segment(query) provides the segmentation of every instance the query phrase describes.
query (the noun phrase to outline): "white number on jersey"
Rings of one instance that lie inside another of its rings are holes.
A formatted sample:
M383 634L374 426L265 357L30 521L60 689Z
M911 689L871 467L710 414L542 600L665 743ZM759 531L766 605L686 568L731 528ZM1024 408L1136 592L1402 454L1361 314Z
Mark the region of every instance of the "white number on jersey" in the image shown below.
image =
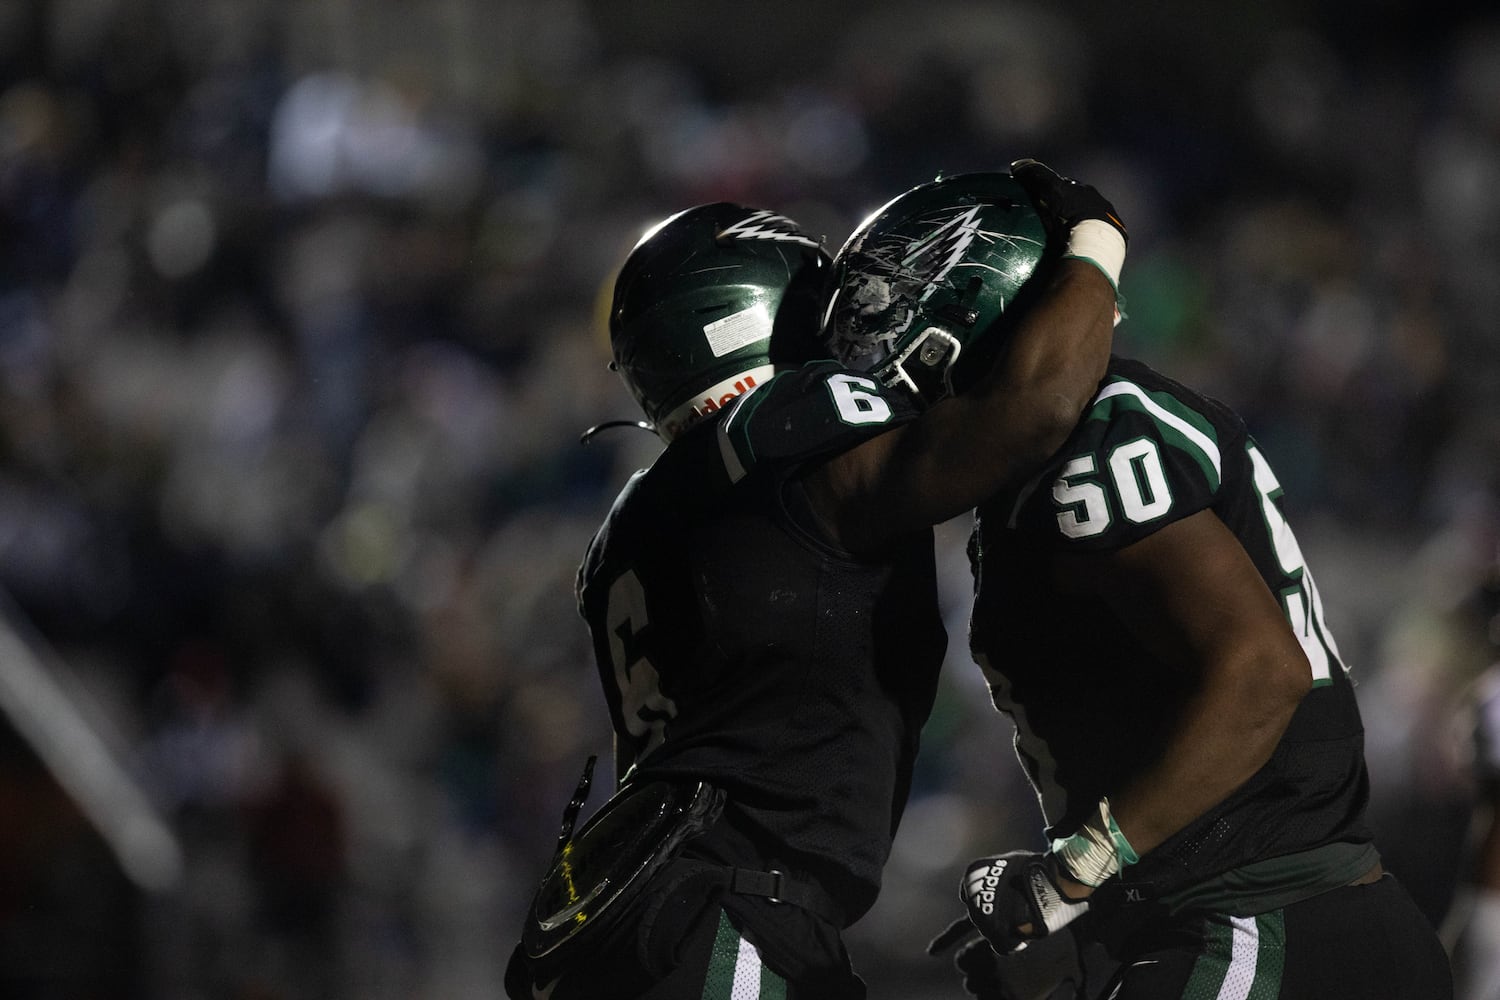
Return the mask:
M1111 509L1118 508L1132 523L1145 523L1166 514L1171 508L1173 500L1156 442L1149 438L1138 438L1112 448L1107 461L1109 477L1097 476L1097 467L1092 454L1075 458L1065 464L1052 487L1052 497L1062 508L1056 516L1060 530L1068 538L1085 538L1102 534L1112 522ZM1111 505L1106 485L1112 486L1116 504Z
M1283 491L1269 463L1253 443L1247 448L1254 472L1254 481L1261 498L1261 510L1271 542L1282 571L1296 582L1279 595L1290 623L1309 661L1315 687L1331 684L1331 661L1341 659L1334 639L1324 625L1321 598L1290 525L1275 502Z
M610 586L606 616L611 656L616 683L621 695L621 706L624 723L630 735L646 742L636 759L644 757L664 741L666 722L677 715L675 703L661 693L659 676L655 667L640 649L641 634L649 625L644 589L634 571L628 570Z
M892 417L892 412L889 404L879 393L878 383L871 379L846 373L831 375L827 383L840 417L846 424L857 425L888 422Z

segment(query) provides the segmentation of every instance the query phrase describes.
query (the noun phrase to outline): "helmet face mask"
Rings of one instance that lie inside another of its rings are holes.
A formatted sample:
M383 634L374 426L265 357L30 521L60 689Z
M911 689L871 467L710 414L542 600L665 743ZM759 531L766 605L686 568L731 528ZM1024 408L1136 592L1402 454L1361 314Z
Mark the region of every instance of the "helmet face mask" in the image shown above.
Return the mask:
M823 335L832 355L852 369L867 371L887 386L904 388L928 405L952 393L981 358L1004 348L1012 326L1008 316L1026 296L1026 285L1048 253L1046 229L1024 189L1007 173L959 174L913 188L875 212L856 229L834 259L835 293L824 316Z
M783 215L728 203L713 203L675 214L651 229L629 254L616 280L609 322L615 369L659 435L668 442L688 426L769 379L773 371L773 347L781 343L815 345L830 260L819 244Z
M952 372L962 350L962 341L939 326L927 326L914 336L901 339L905 346L894 352L882 367L887 385L903 387L920 398L940 398L953 393Z

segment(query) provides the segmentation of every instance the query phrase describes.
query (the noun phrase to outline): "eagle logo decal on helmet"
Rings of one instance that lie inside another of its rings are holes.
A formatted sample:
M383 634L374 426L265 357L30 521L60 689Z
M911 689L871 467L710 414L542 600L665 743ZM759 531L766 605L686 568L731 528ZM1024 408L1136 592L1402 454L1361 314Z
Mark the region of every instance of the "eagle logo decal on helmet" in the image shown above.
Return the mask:
M824 342L835 357L853 369L868 371L885 385L906 389L928 404L954 392L953 373L965 349L986 341L998 347L1009 326L999 321L1047 251L1047 233L1025 191L1009 174L986 173L951 176L914 188L885 205L862 223L835 257L835 292L824 314Z
M720 232L719 239L748 240L761 240L792 243L815 249L821 245L801 231L793 220L767 210L756 210L742 219L735 221Z
M867 326L853 323L839 324L834 329L836 356L847 361L872 354L890 354L895 340L908 331L919 306L947 281L951 272L965 261L965 257L976 238L1001 239L1005 234L985 232L979 228L980 209L976 206L938 212L926 221L934 227L914 242L899 233L873 240L862 247L863 262L842 294L843 305L863 316L877 316L896 311L898 318L892 323ZM987 266L971 260L967 267Z

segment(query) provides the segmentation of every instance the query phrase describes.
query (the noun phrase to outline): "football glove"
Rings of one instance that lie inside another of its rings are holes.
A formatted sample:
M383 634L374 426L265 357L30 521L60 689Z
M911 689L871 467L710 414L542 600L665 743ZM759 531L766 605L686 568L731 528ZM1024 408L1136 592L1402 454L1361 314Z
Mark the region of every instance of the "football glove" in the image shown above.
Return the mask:
M997 954L991 945L965 921L970 936L954 954L954 963L965 991L978 1000L1069 1000L1086 997L1086 981L1078 944L1073 934L1065 931L1028 943L1005 955Z
M1062 176L1038 161L1023 158L1012 163L1011 174L1031 196L1050 238L1067 240L1064 256L1088 261L1097 266L1117 291L1128 242L1128 233L1113 205L1093 187Z
M950 948L976 928L998 953L1006 954L1029 942L1060 930L1089 911L1087 899L1076 900L1066 897L1058 886L1056 860L1050 853L1019 851L977 859L969 864L961 885L961 896L968 915L955 922L928 945L929 954L935 955Z
M1010 173L1029 193L1048 232L1066 233L1081 222L1092 219L1105 222L1115 229L1128 243L1128 232L1112 204L1092 186L1061 176L1049 167L1033 159L1020 159L1011 164Z

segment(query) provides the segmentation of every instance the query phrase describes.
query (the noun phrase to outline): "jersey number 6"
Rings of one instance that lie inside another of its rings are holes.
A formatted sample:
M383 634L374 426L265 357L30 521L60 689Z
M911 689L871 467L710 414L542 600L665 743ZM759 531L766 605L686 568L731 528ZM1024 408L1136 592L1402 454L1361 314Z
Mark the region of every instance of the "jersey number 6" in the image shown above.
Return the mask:
M608 596L607 621L611 657L616 684L620 692L623 722L630 735L646 744L635 758L643 757L664 740L666 722L677 715L676 704L661 692L659 674L645 652L646 632L650 625L644 588L633 570L628 570L612 583Z

